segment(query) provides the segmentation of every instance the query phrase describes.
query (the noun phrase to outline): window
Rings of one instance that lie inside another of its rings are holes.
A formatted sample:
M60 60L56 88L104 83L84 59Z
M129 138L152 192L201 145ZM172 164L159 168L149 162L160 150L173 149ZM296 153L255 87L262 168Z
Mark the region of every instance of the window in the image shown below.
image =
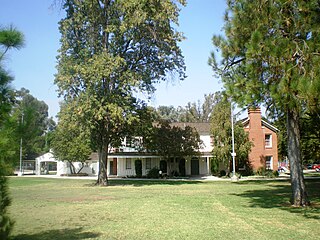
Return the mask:
M125 140L125 146L128 147L132 147L132 138L130 137L126 137Z
M151 169L151 158L146 158L146 169Z
M130 158L126 158L126 169L131 169L131 159Z
M267 156L265 157L266 163L265 162L266 166L266 169L271 169L272 170L273 169L272 156Z
M265 137L265 147L269 147L268 148L272 147L272 135L270 134L266 134Z

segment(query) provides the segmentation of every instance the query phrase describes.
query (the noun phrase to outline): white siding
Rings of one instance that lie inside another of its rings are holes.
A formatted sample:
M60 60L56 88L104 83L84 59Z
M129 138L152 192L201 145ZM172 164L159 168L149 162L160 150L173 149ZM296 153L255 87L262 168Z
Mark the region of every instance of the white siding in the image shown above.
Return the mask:
M200 138L203 142L203 148L199 150L202 152L211 152L213 148L211 144L211 136L209 135L201 135Z

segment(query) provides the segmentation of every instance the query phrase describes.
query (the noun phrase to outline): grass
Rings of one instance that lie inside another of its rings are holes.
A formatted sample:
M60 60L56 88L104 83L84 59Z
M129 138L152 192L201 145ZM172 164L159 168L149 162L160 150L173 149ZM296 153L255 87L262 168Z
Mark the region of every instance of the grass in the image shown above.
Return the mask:
M55 179L16 177L10 179L10 188L13 201L10 211L11 216L16 222L13 233L13 240L30 240L109 239L239 239L320 239L318 230L320 219L320 180L308 180L307 186L313 205L305 209L293 208L289 205L288 200L290 196L290 184L285 181L252 181L233 183L228 181L220 182L178 181L132 181L112 180L110 187L93 187L93 181L87 180Z

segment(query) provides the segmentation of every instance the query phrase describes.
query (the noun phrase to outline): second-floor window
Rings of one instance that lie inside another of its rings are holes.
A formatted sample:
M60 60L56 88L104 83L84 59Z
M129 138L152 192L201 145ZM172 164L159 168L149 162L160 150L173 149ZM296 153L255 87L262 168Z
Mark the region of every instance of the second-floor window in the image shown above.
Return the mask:
M272 135L270 134L266 134L265 137L265 147L271 148L272 146Z

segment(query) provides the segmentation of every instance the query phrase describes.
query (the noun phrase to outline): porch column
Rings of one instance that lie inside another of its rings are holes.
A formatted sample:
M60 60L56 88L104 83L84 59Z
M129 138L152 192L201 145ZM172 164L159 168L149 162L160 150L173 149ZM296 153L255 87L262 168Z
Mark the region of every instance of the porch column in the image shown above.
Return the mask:
M210 164L210 158L208 157L206 157L207 171L207 175L211 175Z

